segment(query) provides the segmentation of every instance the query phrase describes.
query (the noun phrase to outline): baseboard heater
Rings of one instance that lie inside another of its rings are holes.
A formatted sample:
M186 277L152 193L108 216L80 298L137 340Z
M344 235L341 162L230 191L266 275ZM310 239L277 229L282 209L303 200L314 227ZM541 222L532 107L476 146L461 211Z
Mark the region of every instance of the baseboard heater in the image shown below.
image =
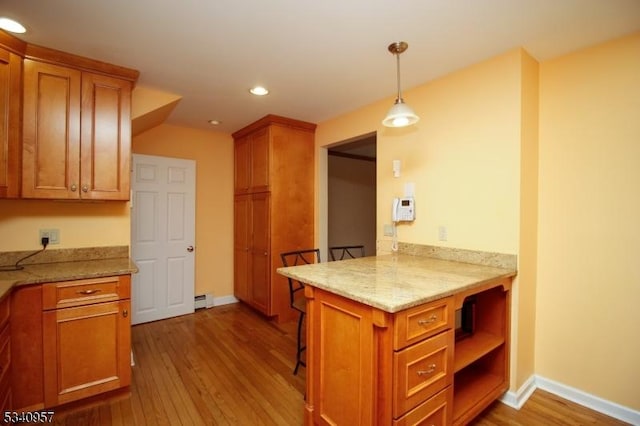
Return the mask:
M195 298L195 309L208 308L210 308L214 306L213 294L204 294L202 295L196 295Z

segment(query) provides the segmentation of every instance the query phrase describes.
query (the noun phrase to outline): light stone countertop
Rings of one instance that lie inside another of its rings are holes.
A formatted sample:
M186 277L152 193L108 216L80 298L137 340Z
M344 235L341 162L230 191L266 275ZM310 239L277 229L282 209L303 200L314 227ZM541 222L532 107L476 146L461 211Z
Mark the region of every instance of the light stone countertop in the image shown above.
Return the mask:
M503 268L404 254L391 254L332 262L278 268L277 272L285 276L293 278L310 285L380 309L387 312L392 313L458 293L497 279L516 276L516 268Z
M31 263L25 262L23 269L15 271L0 271L0 298L9 293L13 287L17 286L62 281L122 275L136 273L138 269L128 256L128 248L100 248L65 250L60 250L61 255L57 254L58 258L51 258L46 260L62 260L62 261L43 263ZM70 260L75 258L80 260Z

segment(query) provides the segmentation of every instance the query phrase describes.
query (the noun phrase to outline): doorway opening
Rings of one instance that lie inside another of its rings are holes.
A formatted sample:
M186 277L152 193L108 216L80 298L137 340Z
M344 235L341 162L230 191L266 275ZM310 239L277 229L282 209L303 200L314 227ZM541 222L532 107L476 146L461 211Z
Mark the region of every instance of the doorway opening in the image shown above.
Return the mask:
M338 142L327 147L327 247L351 245L365 245L365 256L376 255L376 150L377 136L375 132L344 141Z

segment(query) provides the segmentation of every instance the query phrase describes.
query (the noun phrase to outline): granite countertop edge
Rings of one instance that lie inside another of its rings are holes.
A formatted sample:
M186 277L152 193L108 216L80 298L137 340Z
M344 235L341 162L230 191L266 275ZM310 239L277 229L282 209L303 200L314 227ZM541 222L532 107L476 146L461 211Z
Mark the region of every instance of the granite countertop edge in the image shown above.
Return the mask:
M2 298L10 292L14 287L28 285L40 284L50 282L65 281L131 274L139 271L134 262L128 257L115 258L46 263L24 265L24 269L16 271L4 271L0 272L0 298Z
M454 289L440 291L415 297L410 301L402 303L383 303L378 300L371 299L365 296L354 295L353 293L343 289L321 284L323 283L306 283L312 286L347 298L381 310L390 313L395 313L417 306L433 301L448 297L474 288L478 288L491 281L498 281L502 279L512 277L516 275L515 271L493 277L489 279L478 281L462 286L458 286Z
M300 281L306 284L382 310L389 313L393 313L479 287L491 282L513 277L518 273L515 267L498 267L446 260L425 256L414 256L405 254L366 257L358 259L282 268L278 268L277 273Z

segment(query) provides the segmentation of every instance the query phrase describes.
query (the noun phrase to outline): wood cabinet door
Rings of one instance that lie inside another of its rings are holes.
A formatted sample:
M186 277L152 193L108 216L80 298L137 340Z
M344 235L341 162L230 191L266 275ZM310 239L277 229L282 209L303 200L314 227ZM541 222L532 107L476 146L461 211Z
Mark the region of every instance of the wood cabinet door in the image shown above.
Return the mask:
M251 221L251 195L237 195L234 200L234 295L239 299L246 302L250 302L250 291L249 287L250 267Z
M251 162L250 166L251 172L251 192L263 192L269 190L269 177L270 169L269 165L270 145L269 140L270 136L270 132L269 128L263 128L250 135L251 145Z
M270 288L270 198L269 193L252 194L251 201L252 234L250 254L251 252L251 300L253 305L265 314L270 315L271 303Z
M25 59L24 63L23 154L22 198L79 199L80 108L81 71Z
M42 285L26 285L12 289L10 311L11 343L11 380L13 403L12 409L16 411L29 411L42 409L44 405L43 362L42 296Z
M248 193L251 185L250 178L251 180L251 163L250 159L251 155L251 149L249 137L245 136L234 141L234 191L236 194L241 193Z
M20 143L21 131L20 127L21 107L21 85L22 59L18 56L0 47L0 198L14 198L20 195L20 181L21 161Z
M97 74L83 73L82 80L81 160L80 165L81 177L80 196L84 199L115 200L130 200L131 118L131 82Z
M342 297L314 288L308 312L308 329L313 349L307 353L308 407L313 407L313 425L375 425L377 357L379 348L376 343L373 317L375 309ZM305 288L305 295L309 296Z
M44 352L44 384L45 408L73 401L129 385L131 380L130 354L131 346L130 321L130 300L119 301L46 311L42 315Z

